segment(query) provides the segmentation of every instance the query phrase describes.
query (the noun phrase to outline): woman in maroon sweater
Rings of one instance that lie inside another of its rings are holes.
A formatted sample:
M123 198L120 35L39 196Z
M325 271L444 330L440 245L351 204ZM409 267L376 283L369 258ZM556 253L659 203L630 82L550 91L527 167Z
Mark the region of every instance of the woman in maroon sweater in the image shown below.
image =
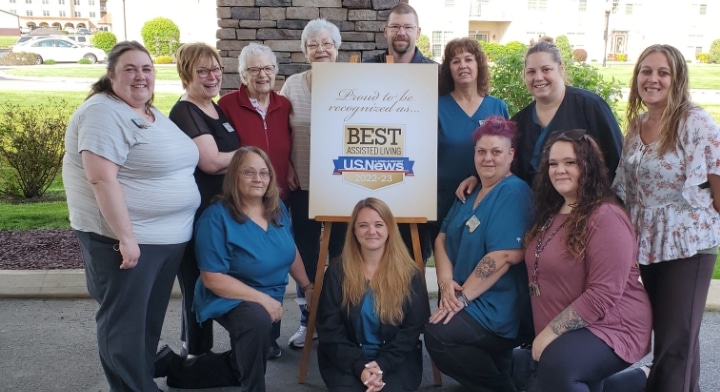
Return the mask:
M606 166L596 142L582 130L553 132L545 145L534 187L537 211L534 226L528 234L525 259L527 266L536 339L532 346L532 357L538 362L537 381L541 391L601 391L604 378L628 367L649 352L651 331L651 311L647 294L638 280L637 247L633 226L624 210L616 203L609 184Z

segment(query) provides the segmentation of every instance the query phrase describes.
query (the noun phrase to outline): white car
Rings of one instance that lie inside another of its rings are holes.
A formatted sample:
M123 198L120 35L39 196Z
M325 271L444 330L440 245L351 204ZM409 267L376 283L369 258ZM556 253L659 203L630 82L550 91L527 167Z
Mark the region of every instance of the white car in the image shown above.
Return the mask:
M47 60L53 60L57 62L77 62L82 58L86 58L92 63L102 62L106 61L107 57L106 53L102 50L89 46L82 45L65 38L53 37L35 39L22 45L9 48L11 52L24 52L37 54L40 57L37 64L41 64Z

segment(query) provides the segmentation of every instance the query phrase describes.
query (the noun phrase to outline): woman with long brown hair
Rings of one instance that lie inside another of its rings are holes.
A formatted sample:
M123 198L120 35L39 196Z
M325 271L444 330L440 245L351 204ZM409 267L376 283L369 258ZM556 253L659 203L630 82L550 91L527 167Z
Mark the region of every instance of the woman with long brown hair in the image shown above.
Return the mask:
M426 286L422 274L410 256L402 240L394 218L387 204L377 198L367 198L357 203L352 213L347 232L341 262L332 264L326 274L318 308L318 362L325 385L332 391L412 391L418 389L422 376L422 345L419 339L429 316L429 306Z
M558 131L551 134L544 148L534 185L536 213L534 224L527 236L525 258L528 274L534 325L536 336L532 345L532 357L538 362L537 379L539 390L558 392L601 391L605 378L629 366L649 352L651 315L648 297L638 279L637 248L633 227L627 214L617 203L610 189L606 166L599 146L585 131Z

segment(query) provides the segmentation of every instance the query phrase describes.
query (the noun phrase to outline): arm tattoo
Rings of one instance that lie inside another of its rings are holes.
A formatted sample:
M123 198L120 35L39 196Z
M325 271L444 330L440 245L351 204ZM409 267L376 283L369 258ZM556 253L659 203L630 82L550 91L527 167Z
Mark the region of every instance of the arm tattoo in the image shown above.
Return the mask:
M571 305L570 305L553 319L549 324L549 326L554 333L558 335L561 335L567 332L583 328L590 324L581 318Z
M497 266L496 262L492 258L488 256L484 256L478 263L475 268L474 272L477 278L485 279L492 275L497 270Z

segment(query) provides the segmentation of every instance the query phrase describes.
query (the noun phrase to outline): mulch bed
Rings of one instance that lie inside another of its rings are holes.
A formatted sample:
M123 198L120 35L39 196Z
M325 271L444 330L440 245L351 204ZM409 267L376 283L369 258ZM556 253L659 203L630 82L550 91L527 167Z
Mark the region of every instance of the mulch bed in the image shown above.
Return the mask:
M4 230L0 231L0 269L10 270L73 269L84 268L78 243L73 231L69 229L47 229L45 230L11 231Z

